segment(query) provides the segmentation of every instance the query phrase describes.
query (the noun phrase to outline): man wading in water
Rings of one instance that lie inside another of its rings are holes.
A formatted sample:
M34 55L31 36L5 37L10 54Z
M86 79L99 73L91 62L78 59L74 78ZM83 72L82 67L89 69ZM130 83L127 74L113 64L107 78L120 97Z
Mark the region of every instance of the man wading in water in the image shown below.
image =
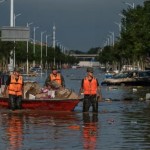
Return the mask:
M8 89L9 99L9 108L13 110L17 109L21 109L22 108L21 103L22 103L23 87L23 82L24 84L23 78L20 74L20 70L19 68L15 68L12 74L11 74L6 82L6 84L4 92L5 94L6 90L7 89Z
M83 92L84 93L83 108L83 112L88 112L91 105L92 105L93 112L96 113L98 112L98 99L101 100L102 100L102 96L100 87L98 81L94 76L93 73L93 69L92 67L88 67L87 70L87 76L82 79L80 91L81 94Z

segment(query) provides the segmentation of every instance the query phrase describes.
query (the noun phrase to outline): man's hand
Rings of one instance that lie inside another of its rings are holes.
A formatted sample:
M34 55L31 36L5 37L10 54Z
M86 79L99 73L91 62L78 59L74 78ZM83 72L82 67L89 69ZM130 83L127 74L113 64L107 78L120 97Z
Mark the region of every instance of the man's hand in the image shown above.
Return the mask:
M6 97L6 90L5 90L0 93L4 96L2 97Z
M97 96L97 101L100 102L102 101L102 95L101 97L98 93Z

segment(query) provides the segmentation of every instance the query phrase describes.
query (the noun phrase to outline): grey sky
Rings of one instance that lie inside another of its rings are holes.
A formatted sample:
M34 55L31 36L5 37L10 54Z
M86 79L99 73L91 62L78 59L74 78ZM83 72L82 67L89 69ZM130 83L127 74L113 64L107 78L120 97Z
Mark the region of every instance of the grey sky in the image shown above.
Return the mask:
M40 32L47 31L43 36L43 41L45 40L44 35L48 34L52 34L52 27L54 23L56 27L56 39L65 47L69 49L79 50L86 51L93 47L103 46L104 42L108 36L109 32L115 32L115 37L119 36L118 35L119 27L113 22L120 22L121 18L118 14L124 9L130 7L129 5L122 3L125 2L136 5L138 4L142 5L144 0L14 0L15 14L21 13L21 16L16 18L16 26L24 26L28 23L33 22L33 25L31 25L31 34L33 34L33 27L37 26L41 27L36 31L36 40L40 40ZM0 26L10 26L10 0L5 1L7 2L0 3ZM48 38L49 42L53 42L51 38Z

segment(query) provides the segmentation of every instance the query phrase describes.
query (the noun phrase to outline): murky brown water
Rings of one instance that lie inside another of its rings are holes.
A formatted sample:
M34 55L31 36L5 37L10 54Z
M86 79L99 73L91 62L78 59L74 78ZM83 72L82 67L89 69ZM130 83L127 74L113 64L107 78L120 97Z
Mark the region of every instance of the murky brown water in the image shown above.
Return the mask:
M98 115L90 113L88 114L82 114L82 102L76 107L74 112L67 113L61 112L36 111L24 110L12 112L12 110L0 109L0 146L2 150L72 150L70 149L79 150L146 150L150 149L150 116L149 118L150 110L150 101L141 101L141 98L145 98L145 94L150 92L149 87L102 87L103 97L104 101L99 103L99 111ZM80 80L85 74L85 69L80 69L78 70L63 70L62 72L64 75L66 82L66 86L73 89L74 91L78 92L80 85ZM104 76L99 70L95 70L95 73L98 78L100 82ZM45 77L44 75L43 78L39 77L35 80L41 81L40 83L42 84ZM133 88L137 90L138 91L134 92Z

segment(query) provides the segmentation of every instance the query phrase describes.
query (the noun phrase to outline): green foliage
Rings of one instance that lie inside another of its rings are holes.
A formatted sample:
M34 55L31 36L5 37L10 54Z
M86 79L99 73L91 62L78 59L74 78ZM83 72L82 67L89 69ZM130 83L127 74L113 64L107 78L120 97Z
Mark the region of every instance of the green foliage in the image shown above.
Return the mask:
M92 48L86 53L91 54L97 54L100 48L101 47L95 47L97 48Z
M126 17L123 17L121 21L122 25L121 30L120 36L121 35L115 43L114 47L110 46L108 51L108 46L104 47L102 52L100 54L99 61L102 62L107 63L114 62L114 61L119 63L125 60L126 63L133 63L137 62L142 58L143 60L141 61L145 62L146 57L149 55L150 55L150 23L150 1L145 1L143 6L137 6L136 8L132 9L133 8L129 8L126 10L122 10L122 14Z

